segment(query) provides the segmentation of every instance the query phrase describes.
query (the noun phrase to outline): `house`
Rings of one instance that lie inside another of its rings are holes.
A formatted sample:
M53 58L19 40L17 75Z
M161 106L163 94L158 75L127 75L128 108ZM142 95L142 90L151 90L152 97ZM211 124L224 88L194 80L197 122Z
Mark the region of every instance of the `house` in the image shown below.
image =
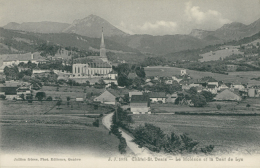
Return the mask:
M129 92L129 101L131 101L131 97L134 95L143 95L143 92L136 91L134 92Z
M151 114L150 108L149 105L149 96L145 94L146 95L132 95L132 97L130 103L130 111L134 114Z
M189 90L191 87L188 85L182 85L182 90Z
M172 76L172 78L173 80L178 82L178 84L181 80L182 82L182 78L177 78L176 76Z
M27 95L28 96L31 96L32 95L31 88L30 87L22 86L23 87L19 87L16 91L17 91L17 98L21 98L22 93L23 94L25 99Z
M166 98L167 98L165 93L163 92L150 92L149 94L149 98L151 102L152 103L161 102L162 103L166 103Z
M232 87L232 88L241 90L245 89L245 86L240 83L237 82L233 84Z
M112 71L107 74L109 75L107 75L109 79L117 80L116 79L118 75L117 72L116 73L113 69Z
M0 93L5 95L7 100L13 100L15 98L16 100L17 96L17 88L19 87L0 87Z
M184 69L182 70L181 71L181 76L183 76L187 74L186 70Z
M109 92L110 91L105 90L102 94L94 99L95 102L100 102L106 104L114 104L115 106L116 102L116 96Z
M229 88L226 84L222 84L218 87L218 91L224 90Z
M113 84L118 85L117 80L111 79L104 79L103 81L105 82L106 86L106 87L110 87L112 83L115 83Z
M171 79L166 79L165 82L165 84L173 84L173 80Z
M175 99L176 100L178 96L177 93L172 93L174 94L168 94L166 100L167 103L175 103Z
M8 57L4 60L3 61L3 66L6 66L17 65L21 63L25 63L26 65L30 60L32 64L33 63L37 64L40 63L45 63L46 61L46 59L44 57L40 56L40 53L28 53L24 54L12 54L8 55Z
M207 89L203 89L210 92L213 94L217 94L217 90L218 90L216 85L214 84L208 84L206 88Z
M210 85L216 85L218 88L218 81L216 79L212 78L210 78L209 80L208 78L207 84Z
M152 80L148 78L148 79L145 80L146 83L150 82Z
M153 83L152 82L148 82L144 85L147 86L153 86Z
M218 94L217 95L214 99L218 101L241 101L242 99L241 97L230 90L228 89L227 89L223 91Z

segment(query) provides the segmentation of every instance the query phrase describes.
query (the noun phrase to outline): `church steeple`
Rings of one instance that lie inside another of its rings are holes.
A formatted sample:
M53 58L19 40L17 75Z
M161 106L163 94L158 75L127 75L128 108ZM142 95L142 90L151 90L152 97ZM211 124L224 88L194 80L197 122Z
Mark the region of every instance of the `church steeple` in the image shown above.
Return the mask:
M105 48L104 38L103 31L103 26L102 28L102 32L101 43L100 48Z
M103 28L102 26L102 34L101 39L100 52L100 57L105 58L107 59L106 54L105 44L104 41Z

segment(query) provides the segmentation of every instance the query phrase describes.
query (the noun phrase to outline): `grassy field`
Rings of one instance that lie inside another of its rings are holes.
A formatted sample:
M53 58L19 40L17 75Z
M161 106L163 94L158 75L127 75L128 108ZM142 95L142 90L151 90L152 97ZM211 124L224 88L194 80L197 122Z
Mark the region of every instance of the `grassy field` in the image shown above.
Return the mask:
M220 74L208 72L197 71L191 70L187 70L187 73L194 79L201 79L201 78L206 76L210 76L214 78L219 81L230 82L240 82L247 83L250 85L260 85L260 81L252 80L249 79L254 78L255 78L260 76L258 71L237 72L230 72L229 75ZM145 68L146 76L168 76L170 77L174 75L180 75L181 69L182 68L172 67L164 67L159 66L155 67L147 67Z
M47 114L87 114L85 115L92 114L97 114L97 115L105 113L110 111L112 110L107 107L99 106L98 109L94 109L94 106L86 103L79 103L74 101L70 101L70 105L68 106L66 101L63 101L61 105L60 106L56 106L57 101L46 101L38 102L40 101L35 101L34 100L32 104L30 104L26 101L15 101L17 102L11 101L1 101L0 104L1 109L0 110L2 115L41 115L46 113Z
M209 52L204 54L199 55L204 58L198 60L201 62L212 61L219 60L221 58L223 59L227 57L232 55L233 54L243 54L245 53L241 52L237 49L225 49L221 50L218 50L213 52Z
M45 92L47 97L50 96L53 98L58 97L59 97L64 101L66 101L66 98L69 97L73 100L73 99L80 98L85 98L86 96L86 94L93 92L93 95L96 96L101 94L104 90L105 89L97 89L93 87L74 86L73 87L67 86L61 86L57 91L57 87L51 86L43 86L40 90L34 91L35 95L38 92Z
M157 113L164 113L183 112L192 112L201 113L199 112L208 113L235 113L252 114L257 113L255 114L260 114L260 103L259 105L260 99L258 98L248 98L244 100L242 100L239 104L236 102L228 101L224 102L214 101L215 102L210 102L204 107L190 107L185 105L165 104L151 104L151 106L152 112ZM216 107L217 105L221 105L221 109L219 111ZM247 104L250 104L250 108L246 107Z
M0 110L1 118L0 116L1 140L1 151L5 153L16 153L59 154L69 154L90 155L94 157L106 157L119 155L118 148L119 140L113 135L108 135L109 131L103 126L100 119L100 127L93 127L92 124L94 120L93 118L88 118L78 111L75 116L73 111L67 114L58 114L58 112L63 113L64 109L56 109L45 115L42 114L51 107L53 102L35 102L31 105L25 102L0 101ZM98 113L102 112L100 108Z
M150 123L161 128L165 133L169 134L172 132L179 134L186 133L194 140L198 141L202 146L209 145L211 144L215 146L214 154L218 155L227 154L260 154L260 141L259 143L260 135L260 117L246 117L224 116L226 117L218 116L193 116L171 115L133 115L134 122L133 126L136 127L145 123Z

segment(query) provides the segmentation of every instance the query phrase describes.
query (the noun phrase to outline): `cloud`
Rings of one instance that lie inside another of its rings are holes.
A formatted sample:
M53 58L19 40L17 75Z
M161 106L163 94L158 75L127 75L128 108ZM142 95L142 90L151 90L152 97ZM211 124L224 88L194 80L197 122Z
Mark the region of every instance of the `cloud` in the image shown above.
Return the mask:
M191 1L190 1L186 3L185 12L186 17L188 22L199 25L205 25L205 24L209 25L209 28L218 28L218 27L223 25L224 24L231 22L229 19L223 18L222 14L219 12L215 10L208 9L207 11L202 11L199 6L193 6Z
M139 25L134 25L132 24L128 25L122 21L118 27L122 29L122 30L127 32L131 34L147 34L160 35L171 34L175 34L178 26L176 22L169 21L165 21L161 20L162 21L156 21L155 23L147 22L143 23L145 24Z

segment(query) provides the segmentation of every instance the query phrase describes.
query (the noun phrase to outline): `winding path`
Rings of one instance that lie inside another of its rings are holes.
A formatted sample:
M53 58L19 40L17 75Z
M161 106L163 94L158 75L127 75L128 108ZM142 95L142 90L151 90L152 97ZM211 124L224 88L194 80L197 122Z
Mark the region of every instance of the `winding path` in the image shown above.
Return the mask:
M133 152L136 156L152 156L152 152L147 149L143 148L139 148L138 145L133 142L132 143L133 139L133 138L121 129L118 130L122 132L122 138L123 136L126 140L127 145ZM103 118L102 122L105 127L110 130L110 127L112 123L112 119L113 113L111 113L109 114L104 117Z

